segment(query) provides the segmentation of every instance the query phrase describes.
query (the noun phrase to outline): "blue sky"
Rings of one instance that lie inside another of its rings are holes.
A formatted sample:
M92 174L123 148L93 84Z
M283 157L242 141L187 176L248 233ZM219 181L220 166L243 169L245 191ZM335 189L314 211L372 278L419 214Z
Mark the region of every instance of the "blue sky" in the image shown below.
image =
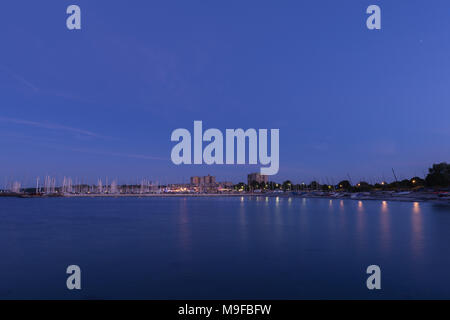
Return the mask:
M70 176L94 182L100 177L118 177L120 182L134 182L142 177L163 182L184 182L192 175L213 174L220 180L245 181L247 172L258 171L260 166L175 165L170 162L170 133L177 128L193 129L193 120L202 120L204 128L280 128L280 172L271 179L282 181L289 178L296 182L316 180L336 182L349 174L355 180L392 179L391 167L401 177L424 174L432 162L450 161L450 58L450 3L446 1L284 1L135 1L26 1L18 0L2 3L0 13L0 177L18 179L31 184L35 177L49 174L59 178ZM376 3L382 8L382 30L370 31L365 27L366 7ZM66 9L69 4L78 4L82 11L82 30L70 31L65 27Z

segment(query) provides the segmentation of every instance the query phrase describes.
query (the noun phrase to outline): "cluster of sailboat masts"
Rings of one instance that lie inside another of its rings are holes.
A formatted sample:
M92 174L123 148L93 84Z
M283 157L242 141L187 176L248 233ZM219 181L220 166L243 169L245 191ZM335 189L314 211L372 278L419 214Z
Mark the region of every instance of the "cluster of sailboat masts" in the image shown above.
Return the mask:
M158 182L154 183L148 179L144 178L134 184L125 184L119 185L116 178L111 181L107 178L103 181L100 177L95 185L84 183L76 179L74 180L70 177L63 177L62 183L59 187L57 185L56 177L45 176L42 181L40 177L36 177L35 194L54 194L58 193L69 194L88 194L93 193L104 194L135 193L139 194L161 192ZM20 193L24 190L20 181L13 181L5 186L8 191L15 193ZM25 188L29 190L35 188Z

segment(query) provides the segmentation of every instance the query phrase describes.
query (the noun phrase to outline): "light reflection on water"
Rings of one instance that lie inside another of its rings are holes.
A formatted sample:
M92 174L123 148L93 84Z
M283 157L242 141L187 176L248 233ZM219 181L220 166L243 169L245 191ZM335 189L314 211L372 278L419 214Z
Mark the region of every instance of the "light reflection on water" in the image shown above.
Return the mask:
M187 204L187 198L182 198L179 202L180 207L179 212L179 233L180 245L184 253L186 253L185 258L188 258L189 254L191 250L191 232L190 227L189 214Z
M419 202L414 202L412 205L412 213L411 217L412 231L412 247L415 257L418 258L422 255L423 243L422 244L423 236L423 228L422 213L421 208Z
M358 201L358 210L359 212L363 212L364 211L363 207L364 209L363 202L362 201Z
M346 226L346 218L345 209L344 200L340 200L339 209L339 223L340 229L339 227L339 232L345 232Z
M248 227L247 216L247 211L245 207L245 202L241 200L244 197L242 197L240 202L239 217L239 224L241 237L242 245L247 248Z
M380 234L381 242L381 248L388 253L390 249L391 236L390 233L391 232L390 227L390 216L389 209L387 201L382 201L381 203L380 218L380 224L381 236Z
M388 212L388 206L387 201L382 201L381 208L381 212L386 213Z
M363 201L358 201L357 205L356 216L356 237L357 247L359 252L363 252L367 250L366 231L365 229L366 225L366 215L364 206Z

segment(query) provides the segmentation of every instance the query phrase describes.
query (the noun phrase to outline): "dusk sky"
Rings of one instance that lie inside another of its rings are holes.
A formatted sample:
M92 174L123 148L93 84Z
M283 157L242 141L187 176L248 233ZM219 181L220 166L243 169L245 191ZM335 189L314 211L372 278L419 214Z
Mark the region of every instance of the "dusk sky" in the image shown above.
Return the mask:
M118 178L120 183L134 182L142 177L161 182L187 182L191 175L215 175L219 181L246 181L247 173L258 172L261 165L173 165L169 155L175 143L170 141L171 132L178 127L193 131L193 120L202 120L204 129L264 128L280 130L280 171L271 180L282 181L289 178L296 183L316 181L335 183L349 175L355 180L393 179L391 168L395 169L399 178L424 175L432 163L450 161L450 1L347 1L99 1L28 1L3 1L0 10L0 189L6 180L17 179L32 186L37 176L51 175L60 179L64 176L78 177L95 184L98 178ZM367 30L365 9L372 4L380 5L382 12L382 30ZM81 7L82 29L69 31L66 27L66 8L72 3Z

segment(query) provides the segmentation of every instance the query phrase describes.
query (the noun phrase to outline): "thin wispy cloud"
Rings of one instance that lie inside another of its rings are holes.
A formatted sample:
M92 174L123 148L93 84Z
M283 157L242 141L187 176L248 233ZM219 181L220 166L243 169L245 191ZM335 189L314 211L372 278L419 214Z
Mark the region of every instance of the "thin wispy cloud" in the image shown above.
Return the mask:
M98 149L82 148L73 147L65 146L59 144L55 144L53 141L39 137L32 136L20 134L6 133L2 133L2 136L10 137L19 139L25 142L30 143L37 146L59 150L63 150L73 152L89 154L94 155L98 155L110 157L122 157L138 159L149 160L159 160L170 161L170 158L166 157L162 157L143 154L130 153L126 153L110 151L103 151Z
M39 87L19 74L13 71L7 67L5 66L0 66L0 70L2 70L7 74L8 74L13 78L26 87L35 93L39 92L40 91Z
M148 155L131 153L126 153L106 151L98 150L99 149L79 148L69 147L53 144L49 144L46 143L38 145L53 149L64 150L74 152L105 156L111 157L122 157L138 159L149 160L160 160L169 161L170 159L168 158Z
M70 92L58 89L49 89L43 88L32 82L22 75L18 73L6 66L0 65L0 71L2 71L17 82L19 84L26 89L29 89L32 93L41 95L46 96L51 96L59 98L63 98L63 99L76 101L84 103L94 103L94 101L92 100Z
M124 157L131 158L149 160L171 160L168 158L160 157L147 155L137 154L123 153L115 152L101 151L89 149L75 148L64 148L71 151L85 153L101 155L110 156Z
M110 138L105 136L100 135L91 131L86 130L63 125L45 122L40 122L32 121L21 119L5 117L0 117L0 122L4 122L14 124L29 126L39 128L64 131L78 134L91 137L102 138Z
M31 90L35 92L39 92L39 88L35 85L21 76L17 74L13 73L11 75L17 80L23 84L24 85L31 89Z

